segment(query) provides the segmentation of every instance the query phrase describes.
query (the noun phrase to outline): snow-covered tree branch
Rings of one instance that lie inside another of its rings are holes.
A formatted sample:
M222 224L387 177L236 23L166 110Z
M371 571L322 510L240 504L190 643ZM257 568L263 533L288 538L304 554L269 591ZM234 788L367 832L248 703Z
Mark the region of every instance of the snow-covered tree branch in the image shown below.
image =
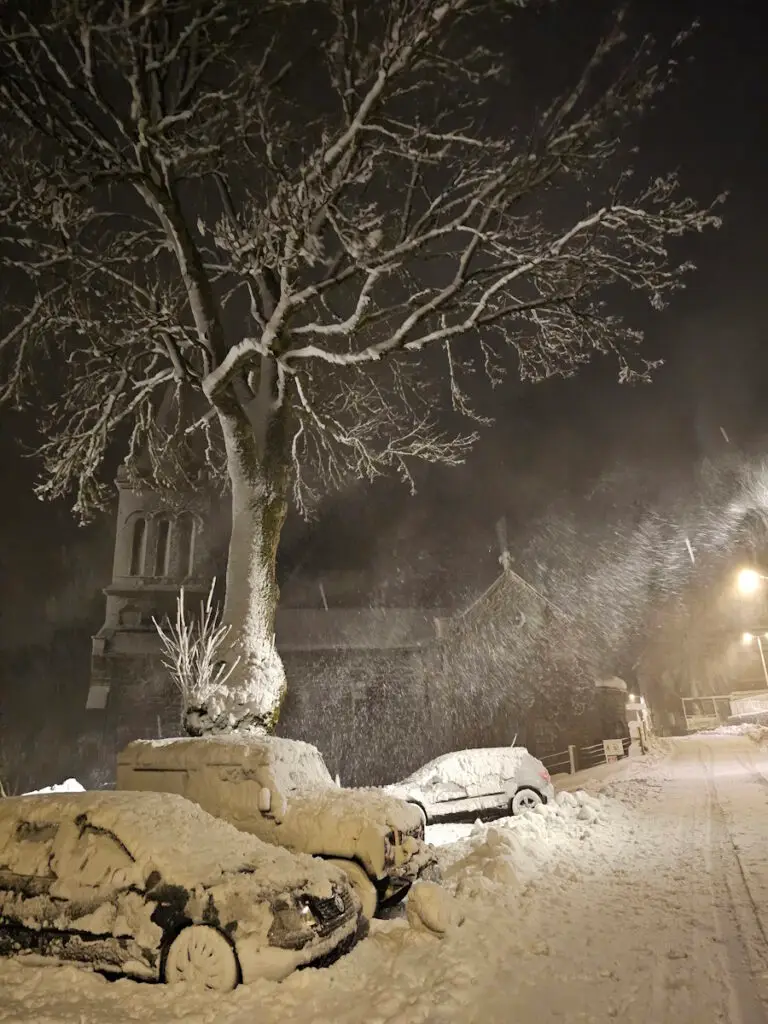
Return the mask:
M156 476L172 485L200 457L232 487L233 529L224 620L231 628L233 674L226 702L212 698L209 723L218 728L272 723L285 684L274 650L275 555L290 492L305 511L317 494L349 478L372 478L392 468L409 481L416 461L459 463L485 420L470 401L466 378L480 369L496 385L510 369L529 380L573 372L596 352L614 354L622 379L646 375L652 366L635 352L640 335L620 318L612 301L619 288L640 292L661 307L691 267L676 256L675 239L717 224L716 214L683 195L673 173L637 182L624 132L671 80L676 61L656 54L650 40L633 43L619 14L571 87L536 115L519 110L524 132L487 114L522 105L508 81L509 57L494 41L534 0L395 0L383 6L354 0L267 0L257 5L221 0L49 0L0 0L0 105L4 159L0 167L0 260L5 291L0 336L3 400L12 404L46 397L41 494L54 498L74 490L76 510L84 515L107 501L101 467L112 443L128 441L130 459L149 451ZM439 413L444 406L469 422L464 430ZM308 45L296 42L299 18Z

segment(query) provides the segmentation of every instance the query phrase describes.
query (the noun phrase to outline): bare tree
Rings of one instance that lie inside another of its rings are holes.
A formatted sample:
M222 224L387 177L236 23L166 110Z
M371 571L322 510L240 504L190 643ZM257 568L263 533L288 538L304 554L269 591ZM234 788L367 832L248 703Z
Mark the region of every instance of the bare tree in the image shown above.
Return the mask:
M657 59L650 39L628 40L619 15L571 87L518 132L488 115L521 102L507 80L509 57L494 42L533 0L392 0L384 4L352 0L0 0L1 215L3 400L39 402L36 374L47 360L58 385L42 416L43 498L75 492L75 510L84 515L107 501L102 469L110 444L128 438L129 464L148 451L155 477L166 480L200 451L230 485L233 518L223 622L231 626L225 657L237 663L225 689L211 695L198 729L258 728L274 724L286 683L273 643L277 547L291 491L304 511L314 495L348 477L369 479L392 468L409 481L414 460L459 463L477 434L465 379L479 367L497 384L507 364L529 380L573 372L596 351L615 354L622 379L647 374L652 365L632 355L640 336L604 306L615 285L639 291L660 307L689 267L668 250L677 237L718 223L713 212L680 195L674 174L636 184L623 132L669 82L675 62ZM470 421L469 431L448 433L434 413L440 399ZM157 418L158 405L171 394L176 415ZM567 205L555 190L569 185Z

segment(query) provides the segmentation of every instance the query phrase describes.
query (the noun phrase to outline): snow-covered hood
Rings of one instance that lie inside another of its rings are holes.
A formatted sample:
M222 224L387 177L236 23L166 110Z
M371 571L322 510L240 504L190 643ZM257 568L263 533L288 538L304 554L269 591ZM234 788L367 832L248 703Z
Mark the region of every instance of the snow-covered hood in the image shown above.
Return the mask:
M379 789L353 789L328 787L295 792L287 799L284 818L297 814L322 818L332 823L333 828L358 830L362 827L373 826L380 835L384 836L394 831L409 834L419 834L423 823L421 815L417 808Z
M275 810L276 836L283 845L317 855L358 859L377 876L385 875L387 867L401 864L423 851L423 820L419 810L390 795L374 789L349 789L325 787L294 793Z
M259 933L266 936L273 917L275 906L290 905L306 897L321 902L341 897L342 905L353 901L346 878L337 868L307 856L287 854L294 863L292 874L275 872L272 878L269 871L237 872L225 875L216 883L207 887L197 886L190 890L186 908L191 920L206 921L206 909L212 902L222 925L237 921L239 934Z

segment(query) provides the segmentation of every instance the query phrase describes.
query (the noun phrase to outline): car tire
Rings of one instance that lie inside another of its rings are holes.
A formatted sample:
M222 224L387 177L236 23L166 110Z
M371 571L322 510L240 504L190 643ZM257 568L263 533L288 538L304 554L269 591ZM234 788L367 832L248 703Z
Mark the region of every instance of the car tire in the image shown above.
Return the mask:
M401 903L407 896L412 886L411 883L406 883L390 894L386 895L379 900L378 909L381 911L390 909Z
M360 901L364 917L369 920L374 918L378 905L378 895L376 887L362 867L356 861L339 859L327 859L327 863L334 865L344 872L350 885Z
M521 787L514 795L509 806L512 815L517 815L524 811L533 809L538 806L542 805L545 801L541 794L536 790L531 787Z
M227 992L235 988L240 981L240 966L235 951L227 938L215 928L205 925L190 925L182 930L169 945L164 962L163 979L168 985L190 983L216 991Z

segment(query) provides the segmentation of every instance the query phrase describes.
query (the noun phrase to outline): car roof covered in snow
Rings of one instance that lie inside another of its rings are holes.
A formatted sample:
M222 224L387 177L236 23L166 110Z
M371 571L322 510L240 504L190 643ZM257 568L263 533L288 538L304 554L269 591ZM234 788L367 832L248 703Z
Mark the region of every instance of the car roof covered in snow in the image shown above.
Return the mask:
M0 800L0 851L19 821L64 823L85 815L89 825L113 832L141 867L159 871L164 880L188 886L214 884L226 875L246 868L255 883L276 888L288 888L312 880L325 882L329 872L317 861L268 844L209 814L196 804L176 794L145 792L101 791L13 797Z
M315 747L302 741L270 736L255 736L228 734L220 736L198 737L182 737L157 740L137 740L130 743L118 756L119 763L130 766L181 768L198 767L206 765L236 765L248 762L255 765L265 765L277 760L299 760L308 756L316 757L320 754Z
M118 756L118 763L121 767L142 770L175 771L221 766L252 768L268 767L280 788L286 792L318 787L325 788L334 784L318 749L310 744L301 741L269 736L243 736L233 735L194 738L186 737L162 740L137 740L128 745Z
M500 754L508 762L513 760L521 762L527 757L531 756L526 748L521 746L507 746L509 747L473 748L450 752L439 756L418 769L402 781L422 784L435 777L448 781L456 781L457 770L463 778L482 778L498 764Z

